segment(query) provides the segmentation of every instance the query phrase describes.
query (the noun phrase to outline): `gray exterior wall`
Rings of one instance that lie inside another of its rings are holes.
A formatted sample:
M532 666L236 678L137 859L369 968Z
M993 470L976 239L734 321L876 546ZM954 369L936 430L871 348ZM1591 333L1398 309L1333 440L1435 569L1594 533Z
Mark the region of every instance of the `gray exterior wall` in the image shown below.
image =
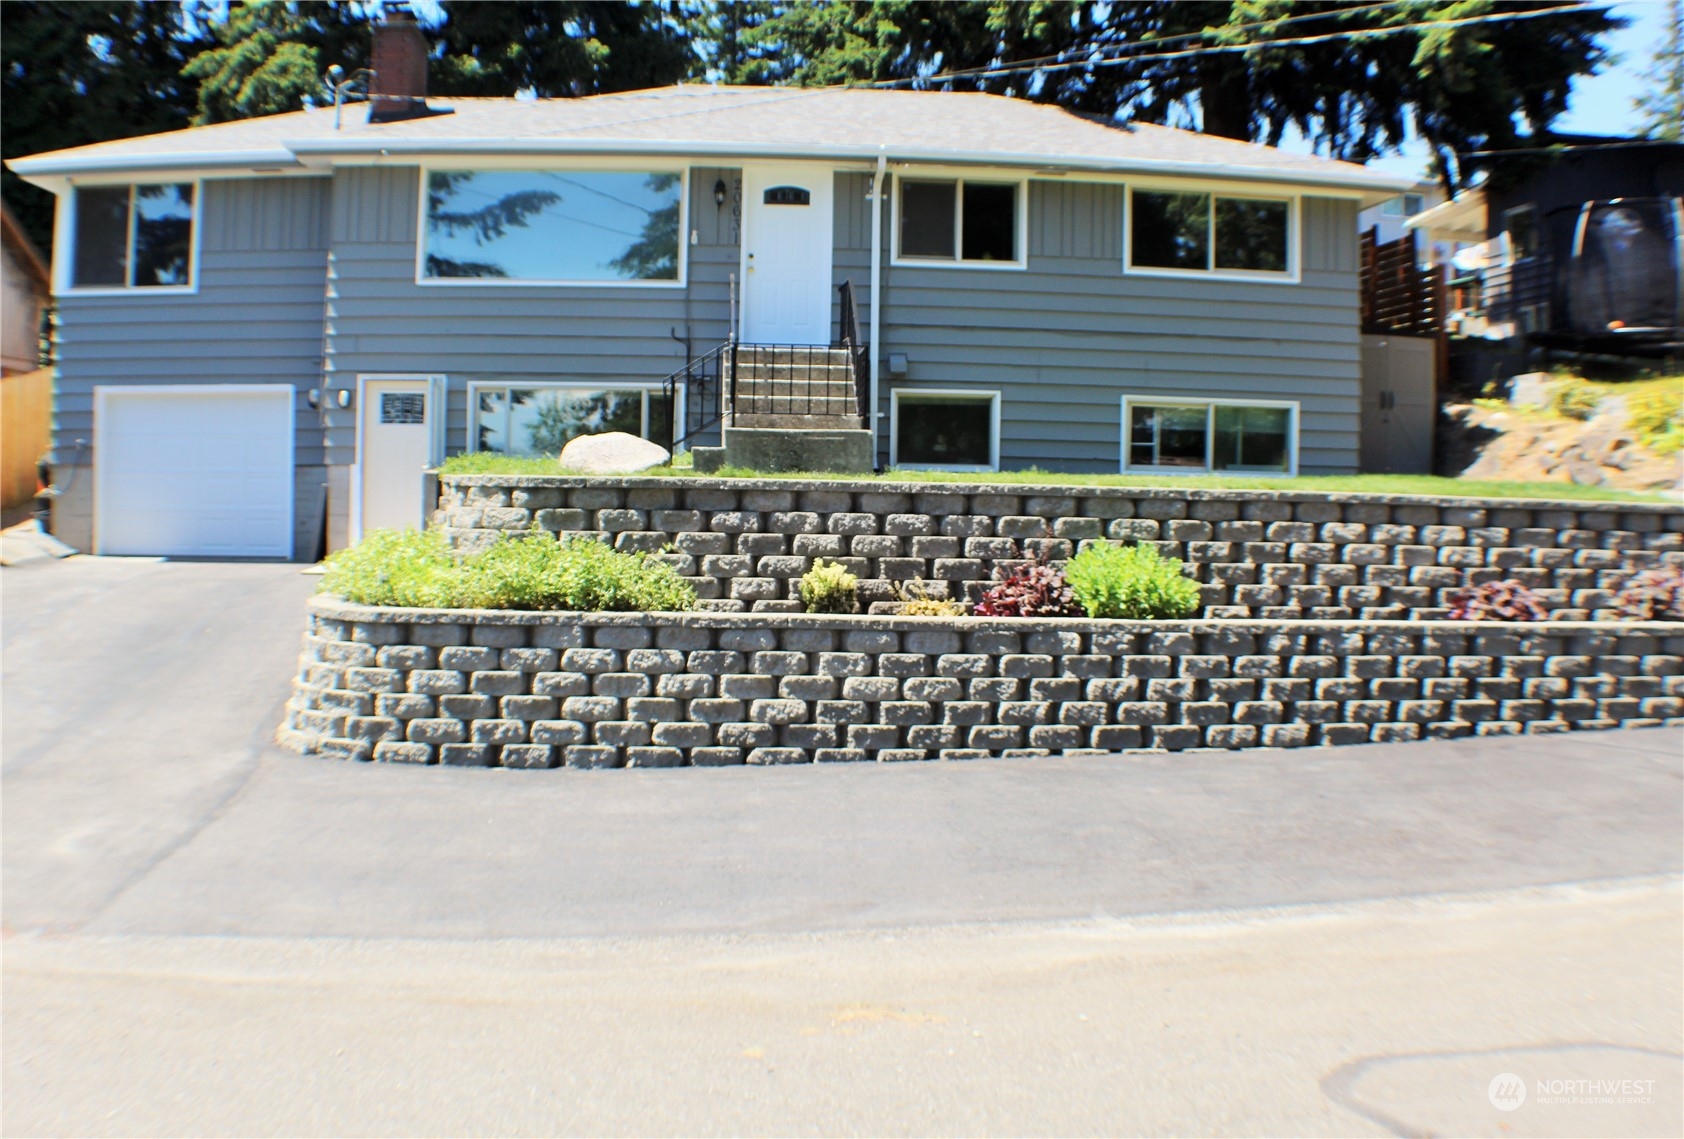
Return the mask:
M200 188L198 290L191 294L148 295L145 289L118 296L60 295L55 330L56 373L52 441L59 486L70 485L82 496L54 515L59 535L70 544L89 549L92 536L91 475L95 387L194 384L291 384L296 390L296 461L301 469L295 513L295 547L307 554L319 529L324 490L319 470L323 460L318 412L308 407L304 393L320 380L331 183L326 177L205 180Z
M715 206L713 186L722 178L734 192L736 171L699 167L692 170L689 226L697 240L688 246L688 288L664 289L586 286L419 285L415 282L420 172L418 166L341 169L334 179L333 237L328 296L327 369L331 385L352 387L359 373L442 373L449 377L447 451L467 449L467 385L480 381L577 381L588 386L656 382L684 366L686 329L697 354L725 339L729 316L729 277L739 263L731 197L722 209ZM351 464L355 443L355 412L333 410L325 440L329 463Z
M880 458L886 464L890 391L895 387L971 388L1001 392L1001 467L1115 472L1120 462L1121 396L1300 400L1300 470L1304 473L1354 472L1357 465L1360 383L1355 202L1305 196L1302 208L1302 280L1296 284L1131 276L1121 272L1125 196L1121 185L1035 180L1030 185L1027 270L1015 271L890 265L889 210L884 210L883 323L877 354L906 353L908 376L881 382L883 442ZM838 177L836 279L852 278L868 303L870 233L865 174Z

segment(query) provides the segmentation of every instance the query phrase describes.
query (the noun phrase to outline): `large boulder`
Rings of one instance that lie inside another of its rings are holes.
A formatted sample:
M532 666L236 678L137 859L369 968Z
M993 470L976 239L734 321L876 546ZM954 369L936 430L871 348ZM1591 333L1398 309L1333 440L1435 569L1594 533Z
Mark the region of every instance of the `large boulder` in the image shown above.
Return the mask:
M576 436L565 445L559 456L559 466L566 471L590 474L632 474L670 461L670 453L659 445L642 438L623 432Z

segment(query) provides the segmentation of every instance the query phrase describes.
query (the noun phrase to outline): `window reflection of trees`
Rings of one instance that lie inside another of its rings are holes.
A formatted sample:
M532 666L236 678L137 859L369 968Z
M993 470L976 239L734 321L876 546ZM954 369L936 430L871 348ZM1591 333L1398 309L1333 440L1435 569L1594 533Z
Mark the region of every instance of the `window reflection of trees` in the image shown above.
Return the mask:
M494 255L500 243L531 237L510 231L533 228L539 219L565 223L561 228L581 227L630 239L619 252L581 274L576 265L537 279L570 279L583 276L611 280L673 280L677 279L681 198L680 174L654 173L643 177L642 188L660 204L653 208L605 188L626 177L623 173L569 174L548 171L506 172L438 171L429 176L427 200L429 244L426 260L426 276L437 278L517 278L517 273ZM586 216L593 206L593 198L642 215L636 229L620 227L601 217ZM495 194L475 186L476 180L525 178L529 185ZM490 257L464 257L460 249L439 247L464 236ZM540 179L568 189L546 189L537 184ZM560 207L570 203L575 207L564 212ZM483 198L483 205L466 199Z

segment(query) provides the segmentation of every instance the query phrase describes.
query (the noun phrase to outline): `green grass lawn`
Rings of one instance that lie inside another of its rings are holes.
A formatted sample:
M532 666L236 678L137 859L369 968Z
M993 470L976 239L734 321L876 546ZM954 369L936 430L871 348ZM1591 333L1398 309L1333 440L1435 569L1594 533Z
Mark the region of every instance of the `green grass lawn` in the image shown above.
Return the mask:
M1470 497L1485 499L1525 498L1582 501L1670 501L1666 496L1555 482L1474 481L1423 475L1372 475L1276 477L1246 476L1156 476L1066 473L1037 470L973 473L894 469L877 476L842 476L820 472L765 473L741 468L726 468L713 477L806 480L836 479L936 483L1007 485L1061 485L1128 487L1189 487L1238 490L1256 489ZM558 468L554 456L509 456L482 452L452 456L440 467L443 474L561 475L569 473ZM640 472L638 477L696 477L685 455L677 463Z

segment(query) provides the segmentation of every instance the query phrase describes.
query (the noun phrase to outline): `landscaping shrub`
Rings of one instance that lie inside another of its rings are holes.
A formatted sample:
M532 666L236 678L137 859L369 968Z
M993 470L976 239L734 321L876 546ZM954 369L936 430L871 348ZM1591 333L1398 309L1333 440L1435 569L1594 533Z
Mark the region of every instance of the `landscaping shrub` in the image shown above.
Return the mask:
M480 553L457 558L438 532L374 531L359 544L329 557L320 590L359 603L385 606L580 611L687 611L697 606L693 588L668 565L648 560L646 554L620 552L593 538L574 538L557 541L535 536L501 541Z
M1673 567L1638 572L1627 579L1622 585L1615 599L1615 608L1623 618L1646 621L1684 621L1684 570Z
M1627 397L1628 424L1643 444L1658 454L1669 454L1684 449L1684 378L1679 378L1678 388L1671 391L1657 390L1642 392Z
M1042 555L1033 552L1029 559L1008 572L1003 566L995 571L1000 581L987 591L972 613L977 616L1010 617L1048 617L1082 615L1063 572L1047 563Z
M1183 574L1180 560L1163 557L1155 547L1147 545L1127 546L1098 541L1077 554L1064 569L1075 599L1090 617L1132 619L1177 618L1195 615L1200 603L1199 585Z
M901 615L916 616L954 617L967 615L966 605L960 601L930 596L926 583L920 578L916 578L903 588L898 586L894 587L897 598L902 604Z
M838 562L827 562L820 557L799 581L800 597L807 612L839 614L853 613L858 610L858 577Z
M1602 395L1594 388L1577 378L1566 378L1556 385L1550 396L1550 407L1555 413L1564 417L1579 420L1590 420Z
M1451 607L1448 617L1452 620L1538 621L1547 619L1548 614L1539 595L1519 581L1503 580L1483 583L1462 590L1451 597Z

